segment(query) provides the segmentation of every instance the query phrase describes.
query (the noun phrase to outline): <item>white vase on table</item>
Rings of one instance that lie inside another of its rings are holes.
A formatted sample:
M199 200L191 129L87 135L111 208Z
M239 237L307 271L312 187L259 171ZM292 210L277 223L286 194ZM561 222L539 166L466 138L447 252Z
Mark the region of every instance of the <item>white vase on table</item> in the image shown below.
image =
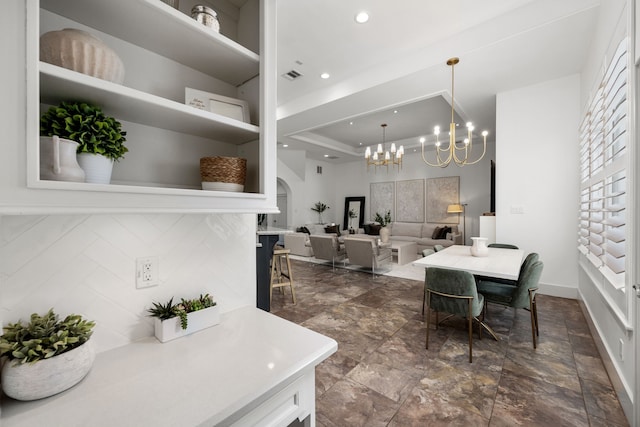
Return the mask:
M487 240L489 239L482 237L471 237L473 242L471 248L471 256L482 257L488 256L488 251Z

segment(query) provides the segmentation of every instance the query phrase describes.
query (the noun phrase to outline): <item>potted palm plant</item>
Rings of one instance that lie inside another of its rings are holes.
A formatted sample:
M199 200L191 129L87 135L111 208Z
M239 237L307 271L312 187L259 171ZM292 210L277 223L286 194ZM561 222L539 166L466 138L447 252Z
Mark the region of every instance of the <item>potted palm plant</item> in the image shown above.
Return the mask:
M6 395L18 400L32 400L47 397L63 391L73 386L83 379L90 370L95 358L95 352L89 339L96 322L84 320L80 315L72 314L67 316L61 321L51 308L44 316L33 313L28 324L24 324L20 321L14 324L10 323L4 327L4 333L0 338L0 355L8 359L2 369L2 388Z
M83 102L71 102L63 101L56 107L50 107L42 116L40 122L40 134L44 137L51 137L56 136L79 143L76 150L78 162L84 171L86 182L106 184L110 183L113 163L120 160L128 151L124 144L126 132L122 130L121 123L114 118L105 115L100 107Z
M183 297L179 303L174 303L172 298L164 304L153 301L153 307L147 310L150 316L154 318L154 329L156 338L160 341L164 342L202 330L220 323L220 316L219 307L211 295L205 294L193 299L184 299Z
M316 202L312 208L310 209L318 213L319 217L319 224L323 224L322 218L322 214L325 210L330 209L330 207L324 203L320 202Z

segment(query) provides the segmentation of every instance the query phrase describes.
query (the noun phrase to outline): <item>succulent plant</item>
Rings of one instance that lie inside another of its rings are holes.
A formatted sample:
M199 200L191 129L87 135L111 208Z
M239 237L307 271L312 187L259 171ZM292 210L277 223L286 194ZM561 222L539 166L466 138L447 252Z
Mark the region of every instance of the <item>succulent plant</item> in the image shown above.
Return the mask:
M188 323L188 318L186 314L214 306L217 304L208 293L204 295L200 294L199 298L185 300L183 297L180 303L173 305L173 297L165 304L153 302L153 307L147 310L150 316L159 318L161 320L166 320L175 317L180 317L180 320L182 329L187 329Z
M59 317L51 309L43 316L33 313L28 324L24 325L20 320L14 324L10 323L4 327L4 333L0 338L0 355L7 356L9 360L13 360L17 363L32 363L36 361L53 357L71 350L85 343L92 335L95 322L84 320L80 315L72 314L59 321Z

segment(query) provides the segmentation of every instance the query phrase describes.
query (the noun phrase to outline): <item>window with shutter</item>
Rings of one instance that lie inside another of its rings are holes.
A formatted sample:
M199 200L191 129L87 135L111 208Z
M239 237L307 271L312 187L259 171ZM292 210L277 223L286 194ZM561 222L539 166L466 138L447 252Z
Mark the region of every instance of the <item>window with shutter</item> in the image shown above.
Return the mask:
M589 103L579 130L580 142L579 157L581 183L578 243L578 248L601 272L607 283L617 289L623 289L625 285L626 245L626 188L628 109L627 96L628 90L627 81L629 74L628 65L627 42L626 37L619 45L609 65L607 66L598 89Z

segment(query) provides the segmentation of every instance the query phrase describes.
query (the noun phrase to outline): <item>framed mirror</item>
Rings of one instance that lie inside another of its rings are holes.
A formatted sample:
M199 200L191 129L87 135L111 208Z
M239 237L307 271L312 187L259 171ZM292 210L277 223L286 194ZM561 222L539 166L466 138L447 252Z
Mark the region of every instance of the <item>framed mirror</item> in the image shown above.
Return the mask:
M353 228L357 233L357 229L363 227L364 221L365 197L364 196L360 197L345 197L345 208L344 214L343 229L346 230ZM355 216L351 218L350 212L354 212Z

